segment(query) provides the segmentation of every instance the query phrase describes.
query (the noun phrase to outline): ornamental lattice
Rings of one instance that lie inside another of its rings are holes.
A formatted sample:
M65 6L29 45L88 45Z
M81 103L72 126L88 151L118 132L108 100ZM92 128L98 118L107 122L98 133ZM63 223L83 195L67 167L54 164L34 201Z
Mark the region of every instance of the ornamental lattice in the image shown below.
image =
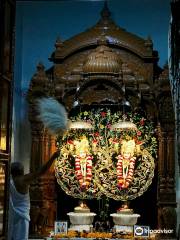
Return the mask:
M58 183L67 194L76 198L85 199L99 198L103 195L113 199L122 201L131 200L141 195L147 190L151 183L154 175L154 170L155 166L154 161L154 157L156 157L157 143L154 133L153 123L149 121L144 117L137 113L129 113L124 115L120 112L113 113L109 110L98 109L100 110L88 112L81 112L78 116L71 119L73 121L82 120L90 123L94 126L93 130L76 129L66 132L62 139L58 138L57 141L61 150L61 157L56 161L55 168L55 173ZM122 157L123 142L133 142L134 144L132 155L133 162L129 163L126 161L123 162L123 168L119 167L118 162ZM111 125L123 119L130 121L136 124L138 130L127 130L123 131L117 130L112 130ZM125 180L124 184L121 184L121 180L119 174L123 176Z

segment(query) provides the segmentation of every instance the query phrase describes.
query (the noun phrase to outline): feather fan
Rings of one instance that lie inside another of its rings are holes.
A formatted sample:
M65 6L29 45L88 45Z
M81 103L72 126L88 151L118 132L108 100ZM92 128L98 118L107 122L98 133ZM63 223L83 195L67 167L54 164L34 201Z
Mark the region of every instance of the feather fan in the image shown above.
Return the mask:
M63 105L53 98L42 98L37 100L37 105L39 112L39 118L43 123L46 128L52 133L54 134L58 134L61 131L63 131L67 129L67 121L68 123L67 113Z

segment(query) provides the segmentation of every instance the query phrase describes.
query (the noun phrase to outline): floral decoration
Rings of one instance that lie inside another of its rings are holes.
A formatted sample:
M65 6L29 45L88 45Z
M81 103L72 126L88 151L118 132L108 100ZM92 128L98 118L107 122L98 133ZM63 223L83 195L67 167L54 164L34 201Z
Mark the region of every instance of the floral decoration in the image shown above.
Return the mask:
M82 120L90 123L94 128L90 130L84 129L72 129L64 134L63 138L59 137L56 139L61 149L61 156L56 164L55 171L58 183L67 194L80 198L99 198L103 195L119 200L125 200L132 199L138 196L138 187L140 195L145 191L151 183L153 177L154 167L154 158L156 158L157 146L157 139L156 141L154 126L152 122L138 113L134 113L130 112L125 114L118 112L113 113L108 109L99 109L96 110L80 112L76 117L71 118L71 121L77 121ZM133 140L136 145L135 156L137 159L135 166L134 178L129 188L127 189L122 189L118 188L116 168L123 141L128 141ZM80 184L81 179L76 175L79 166L77 154L76 142L80 142L82 138L86 138L89 144L86 150L87 154L86 157L92 161L92 168L89 172L89 176L88 183ZM137 130L127 129L123 130L113 130L112 125L122 120L130 121L137 125Z

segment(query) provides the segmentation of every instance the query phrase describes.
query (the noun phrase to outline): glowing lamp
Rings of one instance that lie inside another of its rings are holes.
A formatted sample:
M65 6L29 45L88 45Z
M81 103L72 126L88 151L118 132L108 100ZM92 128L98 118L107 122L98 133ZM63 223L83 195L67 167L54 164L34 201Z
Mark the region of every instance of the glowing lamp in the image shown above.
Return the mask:
M80 121L76 121L72 122L72 120L69 124L69 129L93 129L93 128L92 124L89 123L84 121L78 120Z
M112 125L111 128L111 129L116 130L124 130L128 129L135 130L137 131L137 127L136 126L133 122L129 121L119 121L119 122Z

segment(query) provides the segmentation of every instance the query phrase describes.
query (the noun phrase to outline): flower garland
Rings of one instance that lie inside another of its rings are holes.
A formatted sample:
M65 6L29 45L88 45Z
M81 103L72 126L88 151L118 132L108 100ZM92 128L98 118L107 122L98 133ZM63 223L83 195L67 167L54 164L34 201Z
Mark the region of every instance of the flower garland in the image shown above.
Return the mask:
M132 157L128 160L129 162L130 167L125 166L123 166L127 164L123 164L123 162L124 158L120 155L118 155L117 170L118 187L121 189L122 188L126 188L130 186L128 185L132 182L134 170L136 157Z
M92 161L93 157L90 155L88 155L88 156L84 158L78 157L75 158L75 173L78 180L80 184L80 187L83 189L88 187L91 181L92 177Z

